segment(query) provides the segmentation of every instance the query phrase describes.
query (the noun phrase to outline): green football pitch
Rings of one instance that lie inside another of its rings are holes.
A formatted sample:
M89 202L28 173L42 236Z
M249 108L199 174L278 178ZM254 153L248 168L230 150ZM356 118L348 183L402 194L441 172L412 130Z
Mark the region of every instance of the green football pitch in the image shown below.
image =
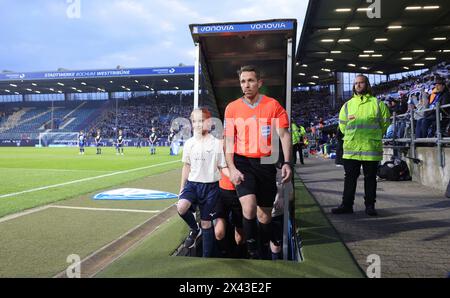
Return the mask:
M170 156L168 148L163 147L158 149L158 155L150 155L148 148L125 147L123 155L116 155L114 148L103 148L101 155L95 155L96 148L86 148L85 155L78 155L78 148L0 148L0 217L27 209L47 204L90 192L95 190L107 188L144 177L164 172L181 166L181 156Z
M171 256L180 245L187 233L187 227L175 213L168 218L160 221L155 229L138 239L125 249L115 244L128 239L132 233L172 208L176 200L146 201L100 201L92 199L93 195L101 191L125 187L151 189L177 193L179 188L181 156L169 156L169 148L158 148L157 155L150 155L147 148L124 147L124 155L116 155L114 148L103 148L103 155L95 155L95 148L86 148L86 155L78 155L78 148L0 148L0 262L0 277L51 277L63 273L69 265L67 257L74 254L79 256L83 262L103 253L117 254L104 267L94 268L92 276L105 277L362 277L361 271L313 199L297 178L296 189L296 220L299 234L302 238L305 261L301 263L246 260L192 258ZM197 268L216 268L214 270L201 270ZM187 275L188 272L197 272L197 275ZM111 247L118 248L118 252L111 251ZM196 268L192 271L186 268Z

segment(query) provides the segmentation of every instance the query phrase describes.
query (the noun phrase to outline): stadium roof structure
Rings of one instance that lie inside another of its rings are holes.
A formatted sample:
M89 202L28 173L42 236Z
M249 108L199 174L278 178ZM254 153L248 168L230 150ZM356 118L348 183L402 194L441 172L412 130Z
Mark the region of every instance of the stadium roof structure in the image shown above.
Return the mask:
M111 69L101 70L84 70L74 71L70 70L42 72L4 73L0 73L0 95L41 94L74 93L119 92L144 91L193 90L193 86L194 66L182 66L179 67L137 68Z
M297 50L294 85L310 85L319 84L334 80L333 72L354 72L380 74L390 74L427 68L435 65L442 61L448 61L450 57L450 7L447 0L397 0L393 1L381 0L367 2L366 0L310 0Z
M214 100L222 117L226 106L228 102L242 96L242 91L240 87L237 72L242 65L254 65L260 70L264 83L262 88L264 94L278 99L284 105L286 101L288 84L291 80L294 62L291 53L295 53L297 23L296 19L270 19L241 22L198 24L189 25L193 40L196 45L203 75L209 88L209 93L214 95Z

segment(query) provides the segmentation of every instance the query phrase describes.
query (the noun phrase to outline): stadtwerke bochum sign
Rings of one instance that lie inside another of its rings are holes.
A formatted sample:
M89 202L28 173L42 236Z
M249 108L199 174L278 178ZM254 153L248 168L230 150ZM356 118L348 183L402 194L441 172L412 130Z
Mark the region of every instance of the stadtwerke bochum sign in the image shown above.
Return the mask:
M99 78L106 77L119 77L142 76L174 75L189 75L194 73L194 66L186 66L184 67L170 67L148 68L122 69L98 70L70 71L42 72L7 73L0 74L0 81L21 80L29 80L74 79Z

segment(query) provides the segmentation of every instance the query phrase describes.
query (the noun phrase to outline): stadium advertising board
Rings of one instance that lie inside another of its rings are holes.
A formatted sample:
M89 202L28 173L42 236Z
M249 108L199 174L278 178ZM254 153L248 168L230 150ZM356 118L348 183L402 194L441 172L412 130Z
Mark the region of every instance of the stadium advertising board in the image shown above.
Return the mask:
M40 80L63 79L75 79L119 77L142 76L174 75L192 74L194 71L194 66L186 66L184 67L170 67L148 68L126 69L95 70L75 71L66 71L44 72L4 73L0 74L0 81L19 80Z
M234 24L216 24L212 25L192 26L192 34L208 34L227 33L250 32L255 32L260 31L264 32L269 31L277 31L292 30L294 27L294 22L290 21L275 21L271 22L262 23Z

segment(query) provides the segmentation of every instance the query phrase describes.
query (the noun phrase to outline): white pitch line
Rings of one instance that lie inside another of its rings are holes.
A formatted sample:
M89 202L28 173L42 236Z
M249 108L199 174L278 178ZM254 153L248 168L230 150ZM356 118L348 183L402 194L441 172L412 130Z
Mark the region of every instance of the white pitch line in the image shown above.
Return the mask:
M106 208L102 208L82 207L67 206L55 205L51 205L48 207L52 208L65 209L83 210L98 211L104 211L123 212L143 213L158 213L162 211L160 210L146 210L126 209L122 209Z
M54 205L48 205L44 206L38 207L21 212L6 216L2 218L0 218L0 223L1 223L14 219L27 215L29 215L37 212L46 210L50 208L67 209L83 210L100 211L126 212L139 213L158 213L162 211L160 210L149 210L129 209L125 209L103 208L81 207L68 206Z
M11 170L30 171L44 171L63 172L88 172L107 173L112 173L115 171L102 171L98 170L80 169L50 169L30 168L16 168L0 167L0 169Z
M47 206L39 207L38 207L21 212L10 215L0 218L0 223L1 223L14 219L27 215L41 211L42 211L47 209L51 207L48 204Z
M0 195L0 199L3 198L10 197L23 194L47 189L79 183L112 176L122 174L138 171L155 167L174 163L181 161L182 160L176 160L174 161L166 162L148 166L127 170L116 172L111 173L103 175L85 178L67 182L53 185L45 186L41 187L13 193L2 195Z

